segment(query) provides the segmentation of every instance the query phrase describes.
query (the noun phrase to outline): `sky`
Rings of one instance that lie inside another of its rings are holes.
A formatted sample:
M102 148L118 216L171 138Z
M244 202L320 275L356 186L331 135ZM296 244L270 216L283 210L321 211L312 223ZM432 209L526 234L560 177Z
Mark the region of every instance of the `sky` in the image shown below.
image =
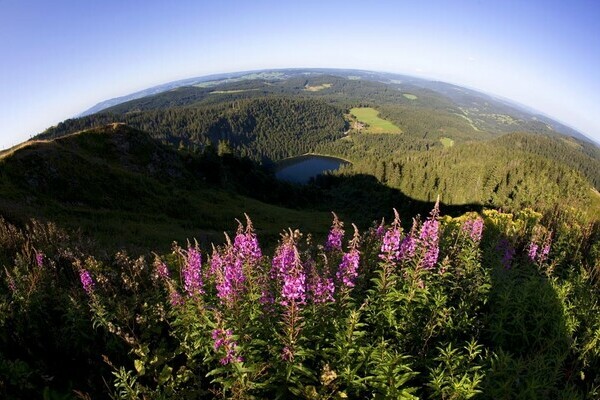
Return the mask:
M402 73L463 85L511 99L540 111L579 130L600 144L600 0L529 0L366 1L338 0L301 1L162 1L0 0L0 148L10 147L63 120L75 116L99 102L170 81L216 73L273 68L311 67L351 68Z

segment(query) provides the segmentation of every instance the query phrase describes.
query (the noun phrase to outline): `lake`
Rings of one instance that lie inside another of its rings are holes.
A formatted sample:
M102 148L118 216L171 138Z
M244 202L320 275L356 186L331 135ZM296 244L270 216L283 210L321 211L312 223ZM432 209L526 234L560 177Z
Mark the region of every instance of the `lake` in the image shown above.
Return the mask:
M311 178L330 170L337 170L341 165L348 164L348 162L339 158L313 155L304 155L287 159L280 162L276 170L276 177L281 180L296 183L307 183Z

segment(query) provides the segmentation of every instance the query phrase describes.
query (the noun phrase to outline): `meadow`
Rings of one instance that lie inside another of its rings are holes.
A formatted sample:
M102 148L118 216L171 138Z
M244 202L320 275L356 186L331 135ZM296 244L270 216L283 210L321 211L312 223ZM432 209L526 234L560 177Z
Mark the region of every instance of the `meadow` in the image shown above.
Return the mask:
M387 120L380 118L378 110L370 107L358 107L350 109L350 113L360 122L367 125L367 126L361 130L366 133L402 133L401 129L393 123Z

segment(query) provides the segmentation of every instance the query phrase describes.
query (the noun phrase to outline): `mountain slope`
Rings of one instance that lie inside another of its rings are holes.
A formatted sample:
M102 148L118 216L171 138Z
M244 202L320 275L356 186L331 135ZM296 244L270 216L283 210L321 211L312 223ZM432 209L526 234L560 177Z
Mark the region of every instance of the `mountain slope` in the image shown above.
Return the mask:
M209 156L202 158L188 156L153 140L145 133L120 124L107 126L62 137L55 140L32 142L0 158L0 213L12 220L25 221L32 217L49 219L69 228L79 228L102 243L115 247L134 245L144 247L157 246L168 247L173 239L183 240L193 237L223 238L221 232L231 228L231 220L242 217L244 212L250 212L268 236L277 237L280 230L288 226L309 227L317 232L325 232L331 221L327 212L299 211L265 203L243 195L244 189L237 186L242 181L255 188L259 194L270 194L261 184L278 191L272 184L275 179L264 176L250 164L235 160Z

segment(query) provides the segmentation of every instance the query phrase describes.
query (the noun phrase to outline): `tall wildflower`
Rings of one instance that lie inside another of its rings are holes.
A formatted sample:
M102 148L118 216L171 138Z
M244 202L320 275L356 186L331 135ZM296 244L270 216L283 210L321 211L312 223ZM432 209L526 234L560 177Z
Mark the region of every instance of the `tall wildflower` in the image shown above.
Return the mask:
M307 288L311 299L314 304L320 304L334 301L333 295L335 291L335 287L333 279L328 277L327 260L325 255L322 256L325 258L325 268L320 275L316 267L316 264L314 260L310 259L305 263L305 270L308 277L308 281Z
M242 258L244 262L254 265L260 261L262 257L262 252L259 245L258 240L253 227L251 219L246 214L246 226L245 231L243 225L239 222L239 227L233 243L234 251L238 258Z
M80 280L83 288L85 292L89 295L91 295L94 289L95 284L93 280L89 271L85 269L81 269L80 272Z
M528 251L528 258L533 262L537 262L541 263L547 260L550 249L552 238L552 233L547 231L540 226L536 226L529 244L527 249Z
M419 245L423 252L423 257L421 261L421 267L428 269L433 268L437 262L439 251L439 223L437 219L439 212L439 198L430 214L430 217L424 222L419 235Z
M379 258L388 262L391 263L399 259L400 252L399 252L402 233L400 223L400 218L398 212L394 209L395 218L391 226L385 233L382 242Z
M210 274L215 277L216 284L217 295L224 303L230 306L234 305L245 290L246 275L245 266L252 267L258 265L262 257L262 253L250 219L246 214L247 224L246 229L240 221L236 235L232 242L226 234L227 245L219 250L213 247L213 254L210 260Z
M375 232L376 237L381 238L384 236L385 232L385 220L383 217L380 223L376 229Z
M306 295L306 290L305 286L306 278L295 242L291 234L285 236L283 241L276 251L272 263L272 274L282 280L281 297L282 297L281 304L286 305L290 302L301 304L305 303Z
M552 240L552 232L548 232L542 246L541 250L538 255L538 262L542 263L546 261L548 257L550 251Z
M160 280L164 281L170 278L170 273L168 268L166 264L157 256L155 257L154 266L154 278Z
M483 225L483 219L479 217L475 219L466 220L462 226L462 230L473 242L478 243L481 241L484 223Z
M342 251L342 240L344 235L343 222L339 220L336 214L332 212L334 217L332 225L327 240L325 244L325 250L330 251L335 250Z
M349 251L343 255L342 260L339 266L336 276L343 286L350 288L355 287L355 281L358 275L358 270L360 259L360 254L358 249L360 236L357 227L353 223L354 230L354 234L353 238L350 242Z
M226 330L222 329L216 329L212 331L211 336L213 340L213 347L215 351L219 351L225 354L220 360L221 365L226 365L232 362L242 362L243 358L238 355L237 346L237 342L233 338L233 332L229 329Z
M184 267L182 270L184 285L184 289L189 296L195 296L204 293L203 288L203 283L201 273L201 255L197 247L193 247L190 245L186 253L186 258Z
M413 219L413 224L410 233L402 239L399 249L398 254L398 260L403 261L411 260L415 253L416 249L417 242L416 235L418 224L417 220Z
M44 267L43 266L44 255L42 252L38 251L35 256L37 266L40 268Z

